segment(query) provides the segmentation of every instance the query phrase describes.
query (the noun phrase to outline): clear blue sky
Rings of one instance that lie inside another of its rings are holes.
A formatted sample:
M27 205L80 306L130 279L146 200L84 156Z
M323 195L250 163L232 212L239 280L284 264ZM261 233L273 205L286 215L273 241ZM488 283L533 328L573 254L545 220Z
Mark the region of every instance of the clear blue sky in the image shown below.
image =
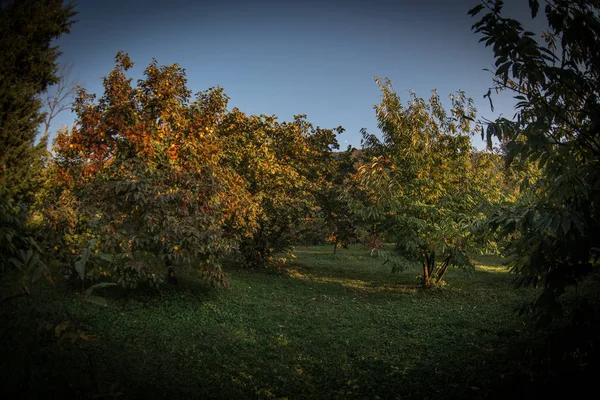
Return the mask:
M290 120L294 114L305 114L314 125L329 128L343 126L347 131L338 137L342 150L349 145L360 147L360 128L378 133L373 106L380 96L373 76L388 77L403 100L409 99L407 89L415 90L420 97L428 97L433 88L443 97L460 88L474 99L480 115L492 119L500 112L509 117L513 116L512 101L509 97L495 98L496 113L491 112L488 101L483 97L491 83L491 75L481 69L492 66L492 53L470 29L476 19L467 15L468 10L480 2L476 0L337 1L237 0L208 1L196 0L142 1L118 0L79 0L75 10L79 12L71 34L56 41L63 53L61 61L74 63L73 75L90 92L102 95L101 79L113 68L115 52L122 50L128 53L136 64L131 74L135 82L154 57L161 64L179 63L187 72L188 86L194 93L220 84L230 98L229 108L237 107L246 113L276 115L282 120ZM527 0L506 1L508 10L521 21L528 18ZM55 121L54 130L73 122L73 116L66 112ZM478 147L484 146L477 135L473 143Z

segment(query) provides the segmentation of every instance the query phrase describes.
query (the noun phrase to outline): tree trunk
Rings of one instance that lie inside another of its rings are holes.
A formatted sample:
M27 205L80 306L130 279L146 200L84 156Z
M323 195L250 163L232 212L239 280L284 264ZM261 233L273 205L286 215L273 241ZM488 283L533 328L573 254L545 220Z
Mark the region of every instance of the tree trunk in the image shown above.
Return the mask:
M422 282L425 287L430 287L433 283L432 279L435 271L435 251L432 250L430 254L424 251L423 274L423 278Z
M422 284L427 287L428 286L429 286L430 279L429 272L427 264L427 262L424 262L423 265L423 271Z
M443 278L445 275L452 260L453 256L449 255L443 262L441 267L440 267L438 275L436 279L436 284L440 282Z

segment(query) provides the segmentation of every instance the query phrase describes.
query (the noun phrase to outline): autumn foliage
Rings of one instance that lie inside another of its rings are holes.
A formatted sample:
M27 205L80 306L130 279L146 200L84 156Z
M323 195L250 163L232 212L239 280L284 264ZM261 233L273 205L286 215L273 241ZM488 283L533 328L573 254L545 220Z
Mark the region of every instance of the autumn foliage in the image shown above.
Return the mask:
M302 114L285 123L270 115L249 115L236 108L227 109L228 99L221 88L211 88L194 96L187 87L186 73L179 65L161 66L154 60L134 86L126 72L134 65L125 53L117 53L115 67L104 79L104 93L99 99L82 89L75 100L76 125L55 137L53 159L44 172L45 186L37 195L37 215L47 224L52 257L66 275L75 275L84 280L110 278L125 286L136 286L142 279L159 286L165 276L165 264L200 271L212 284L227 285L221 266L225 259L236 260L246 267L264 267L285 262L295 244L308 240L330 241L335 249L368 234L378 242L384 237L397 243L397 249L407 261L422 261L426 286L440 282L449 266L470 263L465 251L474 242L468 226L486 216L477 210L482 198L497 203L500 184L493 184L497 171L490 155L473 153L470 138L475 111L462 91L452 98L454 109L447 115L435 93L428 102L413 95L407 107L403 107L388 81L379 82L383 101L375 108L384 141L365 132L361 155L332 152L339 147L335 136L344 130L315 127Z
M57 233L55 240L60 246L85 247L93 240L94 254L110 254L110 268L104 268L100 275L111 275L125 286L133 286L141 279L147 278L153 283L159 283L162 265L157 258L180 265L192 265L204 272L212 283L225 284L220 262L228 255L238 254L246 264L261 266L270 262L274 252L288 249L303 225L319 211L314 195L324 182L323 166L329 162L331 148L337 146L334 131L315 128L300 115L292 122L279 123L274 116L248 116L237 109L227 110L227 98L221 88L212 88L195 96L187 89L185 71L178 65L160 66L154 60L135 87L125 73L134 65L125 53L116 56L116 66L104 80L104 95L99 99L81 89L73 106L78 120L71 130L60 132L55 141L53 166L48 170L48 188L39 199L40 209Z

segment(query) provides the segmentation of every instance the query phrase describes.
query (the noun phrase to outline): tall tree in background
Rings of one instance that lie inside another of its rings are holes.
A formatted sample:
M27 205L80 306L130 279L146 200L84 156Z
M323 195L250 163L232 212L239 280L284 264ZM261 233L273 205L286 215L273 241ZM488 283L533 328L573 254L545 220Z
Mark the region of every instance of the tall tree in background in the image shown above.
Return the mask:
M36 145L36 137L44 118L40 96L49 86L58 82L56 62L60 53L57 47L52 47L51 42L63 34L68 33L73 22L71 18L75 15L72 5L64 5L62 0L16 0L0 8L0 87L0 190L5 193L2 197L9 196L19 200L31 200L31 191L35 188L41 165L41 158L46 152L46 143L41 142Z
M320 208L321 218L324 224L327 234L327 241L333 245L333 253L335 254L340 247L347 248L348 244L358 241L361 235L360 219L354 214L349 200L350 192L353 188L350 182L350 177L356 173L356 168L358 164L358 151L350 146L345 152L337 153L333 160L329 164L327 182L319 192L317 197Z
M47 141L50 134L50 128L54 120L62 113L71 109L79 87L76 80L73 76L73 63L61 65L57 73L58 81L50 87L43 97L43 105L45 113L43 124L43 129L41 139L43 142Z
M562 310L558 299L568 285L578 282L580 278L597 269L600 252L600 45L599 2L582 0L556 0L545 2L544 12L550 30L538 37L535 33L526 31L518 20L503 17L503 1L486 1L471 10L470 15L484 14L473 27L487 46L492 46L496 58L492 90L510 92L518 102L516 106L516 121L501 119L489 124L487 130L488 144L494 136L504 143L506 161L511 164L515 160L533 164L539 171L539 178L533 179L515 206L499 209L492 221L503 233L518 238L511 244L512 267L526 283L544 280L544 291L537 304L545 306L544 319L548 322ZM537 18L540 4L537 0L529 0L532 18Z

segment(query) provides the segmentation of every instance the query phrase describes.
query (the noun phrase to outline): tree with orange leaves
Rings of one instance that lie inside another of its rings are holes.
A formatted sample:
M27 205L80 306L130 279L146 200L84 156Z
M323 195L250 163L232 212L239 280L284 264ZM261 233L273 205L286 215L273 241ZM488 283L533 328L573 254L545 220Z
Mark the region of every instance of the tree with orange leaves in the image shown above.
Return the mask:
M116 57L116 66L104 80L104 94L99 100L81 89L73 106L78 118L72 130L60 132L54 143L54 185L60 186L59 196L69 193L77 207L77 217L92 228L95 249L112 255L111 273L123 286L134 286L140 278L146 277L153 282L159 282L161 264L152 261L158 256L166 260L199 266L212 283L226 283L219 264L222 258L238 246L238 236L224 233L224 226L243 227L245 232L253 230L247 217L253 210L244 182L233 169L222 165L221 141L215 133L218 124L226 112L227 98L219 87L197 94L195 101L191 99L191 92L187 89L185 72L179 65L159 66L156 61L149 65L135 87L125 73L134 65L127 54L119 52Z

